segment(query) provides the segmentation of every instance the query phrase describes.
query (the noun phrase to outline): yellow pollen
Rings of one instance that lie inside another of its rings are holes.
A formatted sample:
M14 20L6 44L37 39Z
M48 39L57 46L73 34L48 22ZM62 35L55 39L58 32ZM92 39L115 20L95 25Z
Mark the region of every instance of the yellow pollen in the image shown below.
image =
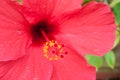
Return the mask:
M58 60L60 58L57 56L55 56L54 60Z
M54 46L54 43L52 42L50 42L49 46L50 44L50 47Z
M59 52L62 53L63 51L63 49L60 49Z
M50 61L54 60L52 59L54 58L49 58Z
M57 41L51 40L53 41L46 42L43 48L44 56L46 58L51 61L55 60L59 60L60 58L60 54L63 54L63 50L62 45L60 45Z
M58 45L58 49L61 49L62 46L60 45Z
M47 54L43 55L48 59L48 55Z

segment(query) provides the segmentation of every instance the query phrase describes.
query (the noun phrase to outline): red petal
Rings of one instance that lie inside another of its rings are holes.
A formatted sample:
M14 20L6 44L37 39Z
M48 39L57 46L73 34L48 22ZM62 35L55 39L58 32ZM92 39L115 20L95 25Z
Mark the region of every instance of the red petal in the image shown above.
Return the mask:
M27 25L27 24L26 20L23 17L15 8L10 2L9 4L9 1L4 0L0 0L1 5L0 6L0 61L4 61L8 60L17 59L19 57L20 57L25 54L25 50L28 37L27 36L25 32L24 33L24 29Z
M61 37L65 37L68 41L69 40L71 45L80 52L86 54L86 53L90 53L98 55L102 55L107 52L112 48L115 38L115 24L114 17L110 9L107 5L100 3L95 2L91 2L84 6L81 10L74 12L73 13L63 17L61 21L60 29L63 34L60 35L64 35ZM58 38L62 38L58 35L57 34Z
M52 66L49 60L48 62L47 59L46 60L41 52L41 49L39 48L40 49L36 48L30 48L27 53L29 54L17 60L10 61L4 62L0 62L0 80L50 80L50 79L52 72Z
M54 68L53 69L54 72L53 73L51 80L97 80L95 79L96 77L96 71L94 67L88 65L84 58L76 53L76 52L71 49L66 49L68 52L68 54L63 57L65 58L62 58L57 61L53 61Z
M65 12L74 10L75 9L80 8L81 7L80 3L81 4L83 0L22 0L24 8L24 11L23 11L27 18L29 16L30 17L31 15L31 19L28 20L32 21L30 20L33 19L36 21L38 21L38 18L40 21L41 18L45 18L47 17L45 16L50 17L50 15L54 15L52 16L58 15ZM33 18L37 18L35 19Z

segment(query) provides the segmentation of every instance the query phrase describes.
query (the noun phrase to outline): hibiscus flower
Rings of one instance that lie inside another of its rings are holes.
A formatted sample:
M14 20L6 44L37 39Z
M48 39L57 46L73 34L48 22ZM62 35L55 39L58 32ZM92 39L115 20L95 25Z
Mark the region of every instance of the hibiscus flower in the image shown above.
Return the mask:
M16 5L9 0L0 0L0 56L0 80L95 80L96 75L95 68L89 65L84 58L83 55L88 54L92 54L100 56L104 54L112 48L115 37L115 26L114 17L109 7L103 3L91 2L83 6L84 7L80 6L83 0L22 0L23 2L21 6Z

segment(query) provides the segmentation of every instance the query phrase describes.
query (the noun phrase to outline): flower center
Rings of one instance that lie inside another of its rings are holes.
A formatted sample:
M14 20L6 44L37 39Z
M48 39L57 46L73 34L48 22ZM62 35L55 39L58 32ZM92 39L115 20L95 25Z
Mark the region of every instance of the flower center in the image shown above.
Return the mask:
M41 45L46 42L46 38L47 38L51 39L49 40L54 39L53 34L57 34L57 31L54 29L56 29L55 25L51 22L48 22L47 20L43 20L37 23L38 24L33 24L30 28L30 33L32 37L32 43L33 45L37 45L37 46ZM48 37L43 36L44 34Z
M41 30L41 32L46 41L46 42L43 47L43 51L45 58L49 59L50 61L55 60L59 60L61 58L65 58L63 57L69 53L66 51L65 50L65 44L59 44L57 41L53 40L49 40L49 39L43 30Z
M30 30L32 37L32 44L36 46L40 46L43 45L43 51L45 58L49 59L50 61L55 60L59 60L60 58L64 58L65 54L66 56L68 52L65 51L65 44L59 44L55 39L53 36L58 33L55 32L58 32L56 29L55 25L54 25L51 23L47 21L44 20L42 21L37 24L33 25L30 29Z

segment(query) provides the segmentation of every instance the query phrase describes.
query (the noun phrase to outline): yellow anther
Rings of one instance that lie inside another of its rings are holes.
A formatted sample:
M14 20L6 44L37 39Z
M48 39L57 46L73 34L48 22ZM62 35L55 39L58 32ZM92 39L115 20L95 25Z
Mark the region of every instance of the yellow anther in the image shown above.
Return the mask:
M43 50L45 54L46 53L49 51L45 49Z
M44 56L48 59L49 58L47 54L44 54Z
M45 45L46 45L47 47L48 43L47 41Z
M54 46L54 44L55 43L51 42L49 44L50 47Z
M44 46L44 49L48 49L48 46Z
M49 58L50 61L54 60L52 59L54 58Z
M62 44L61 46L57 41L51 40L53 41L46 42L43 48L44 55L47 59L51 61L54 60L59 60L60 58L60 54L64 53L63 52Z
M63 51L63 49L60 49L59 52L62 53Z
M44 46L43 51L45 53L49 52L48 51L48 46Z
M55 56L54 60L58 60L59 58L59 56Z
M60 45L58 45L58 49L61 49L62 46Z

